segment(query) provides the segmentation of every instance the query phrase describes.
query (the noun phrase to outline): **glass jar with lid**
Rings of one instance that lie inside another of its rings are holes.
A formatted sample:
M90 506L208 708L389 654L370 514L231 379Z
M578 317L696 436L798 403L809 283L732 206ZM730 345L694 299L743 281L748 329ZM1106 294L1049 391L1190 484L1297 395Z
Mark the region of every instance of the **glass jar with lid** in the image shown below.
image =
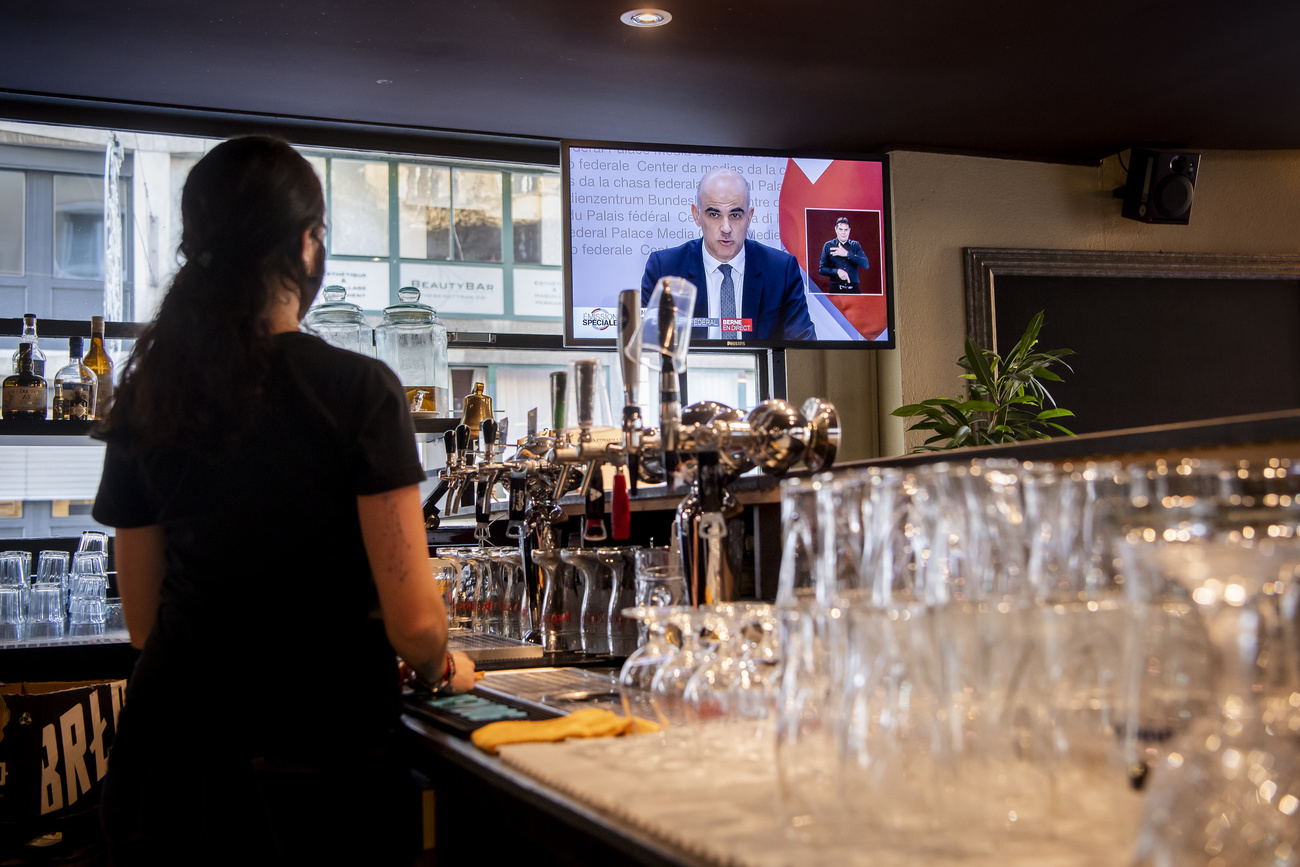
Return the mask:
M398 289L399 303L385 308L383 320L375 331L376 355L393 369L404 386L412 412L435 412L443 416L450 413L450 378L447 357L447 333L432 307L419 303L420 291L409 286Z
M365 321L361 308L355 304L345 301L346 288L332 284L322 290L324 302L311 308L304 318L304 323L313 332L332 345L368 356L374 356L370 327Z

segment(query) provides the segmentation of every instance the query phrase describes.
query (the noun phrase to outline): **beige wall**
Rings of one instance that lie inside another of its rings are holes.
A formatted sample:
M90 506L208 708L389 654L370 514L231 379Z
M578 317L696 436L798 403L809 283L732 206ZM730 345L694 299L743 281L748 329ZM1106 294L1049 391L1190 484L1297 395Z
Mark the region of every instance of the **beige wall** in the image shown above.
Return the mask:
M1126 180L1116 156L1095 167L897 151L892 159L897 350L878 353L789 353L791 399L819 393L836 402L846 420L844 459L901 453L915 443L904 441L904 422L887 414L900 404L937 396L959 396L962 391L955 362L964 349L963 248L971 247L1275 254L1300 254L1300 151L1203 153L1190 226L1152 226L1120 218L1120 203L1111 193ZM879 412L879 429L863 430L870 421L873 399ZM873 366L877 367L875 397L866 380ZM1051 346L1049 321L1042 337Z

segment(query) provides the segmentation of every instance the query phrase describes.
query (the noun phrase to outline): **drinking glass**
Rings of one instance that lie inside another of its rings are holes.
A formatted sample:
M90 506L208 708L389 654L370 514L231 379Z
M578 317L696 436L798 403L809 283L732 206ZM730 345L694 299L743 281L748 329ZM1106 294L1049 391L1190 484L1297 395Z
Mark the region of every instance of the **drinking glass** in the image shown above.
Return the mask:
M689 610L681 606L637 606L623 610L622 615L646 626L647 640L628 656L620 670L619 679L620 693L625 716L651 720L666 728L670 723L658 707L652 688L654 678L659 669L676 651L667 634L668 616L673 612Z
M705 609L675 608L667 614L666 637L673 650L656 671L651 686L658 713L672 726L685 726L690 720L685 700L686 685L701 662L707 649L703 630L711 613ZM708 639L715 638L710 631Z
M62 624L64 616L64 609L62 605L62 586L57 582L37 583L32 586L30 593L28 607L28 621L34 623L57 623Z
M635 596L637 605L662 606L687 605L691 604L682 564L680 557L668 547L658 548L640 548L635 551Z
M104 625L106 630L125 630L126 628L123 606L120 598L108 598L105 602L105 620Z
M608 616L612 587L609 572L601 562L595 548L570 548L561 550L561 558L563 562L576 570L581 576L582 594L579 609L581 647L584 652L605 654L609 653Z
M824 551L834 536L821 527L825 519L820 500L830 490L827 476L787 479L781 483L781 529L783 545L776 602L782 664L776 701L775 726L777 775L781 816L787 832L804 841L833 825L838 809L837 777L839 766L834 737L835 719L832 684L834 660L831 631L835 571L827 567L835 560Z
M470 557L476 549L470 546L439 548L439 555L453 561L454 578L451 593L452 598L450 623L452 628L472 630L474 626L474 613L478 591L478 567L471 563Z
M24 613L27 608L29 595L31 568L31 553L24 551L7 551L0 555L0 586L16 587L19 591L20 604Z
M61 605L66 611L66 606L69 588L69 553L61 551L41 551L38 556L37 574L35 579L37 583L55 583L61 586Z
M637 606L686 606L690 604L689 590L680 558L669 548L643 548L635 551L634 601ZM648 639L646 622L638 624L638 645L643 645Z
M78 552L73 555L69 583L69 600L83 594L81 587L85 579L89 578L102 579L107 583L106 560L106 555L94 552Z
M500 577L502 608L500 634L508 638L522 639L524 634L522 625L526 588L522 566L522 552L517 548L495 548L491 554Z
M706 613L705 629L714 633L716 640L687 682L683 695L690 720L699 730L698 744L705 755L722 743L739 746L744 753L757 758L760 740L768 733L778 655L775 643L776 613L772 606L760 603L720 603L713 607L711 619Z
M638 622L623 615L623 611L637 603L635 576L633 570L635 554L639 549L633 547L597 548L597 557L608 572L610 583L610 595L607 609L609 652L617 656L625 656L633 652L638 646Z
M550 651L563 651L582 650L581 614L582 587L579 571L563 562L560 548L534 551L532 562L542 570L543 578L539 620L543 649Z
M1171 584L1183 587L1209 638L1213 688L1209 712L1191 718L1151 768L1135 862L1142 867L1172 863L1195 865L1293 863L1300 848L1300 770L1294 733L1300 730L1300 642L1297 638L1297 595L1300 590L1300 504L1287 488L1294 483L1288 467L1225 467L1212 474L1229 489L1226 498L1216 494L1145 501L1126 522L1127 578L1141 585L1143 594L1158 594Z
M0 625L15 627L21 626L26 620L23 603L23 596L21 588L14 586L0 586Z
M107 554L107 536L104 532L90 531L83 531L77 551L80 553L86 552L103 554Z

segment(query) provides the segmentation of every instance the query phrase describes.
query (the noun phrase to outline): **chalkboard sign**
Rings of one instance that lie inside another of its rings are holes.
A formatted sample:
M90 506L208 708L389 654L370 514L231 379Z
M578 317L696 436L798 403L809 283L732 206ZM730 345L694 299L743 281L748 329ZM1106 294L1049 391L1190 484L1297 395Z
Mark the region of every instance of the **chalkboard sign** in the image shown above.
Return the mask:
M1067 359L1074 372L1060 371L1066 382L1048 385L1057 402L1077 414L1064 425L1081 433L1300 408L1300 257L971 248L966 251L967 329L978 345L1004 353L1013 346L1031 317L1040 309L1046 312L1038 347L1048 349L1068 347L1077 354Z

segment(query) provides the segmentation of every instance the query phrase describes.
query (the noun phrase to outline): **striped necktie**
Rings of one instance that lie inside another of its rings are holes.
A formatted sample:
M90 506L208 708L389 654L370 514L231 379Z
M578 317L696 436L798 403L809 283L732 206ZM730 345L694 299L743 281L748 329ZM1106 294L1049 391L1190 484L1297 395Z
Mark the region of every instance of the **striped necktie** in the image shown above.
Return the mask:
M732 267L728 264L720 264L719 269L723 275L720 294L721 308L721 319L737 319L734 283L732 277ZM740 332L723 332L721 336L725 339L740 339Z

